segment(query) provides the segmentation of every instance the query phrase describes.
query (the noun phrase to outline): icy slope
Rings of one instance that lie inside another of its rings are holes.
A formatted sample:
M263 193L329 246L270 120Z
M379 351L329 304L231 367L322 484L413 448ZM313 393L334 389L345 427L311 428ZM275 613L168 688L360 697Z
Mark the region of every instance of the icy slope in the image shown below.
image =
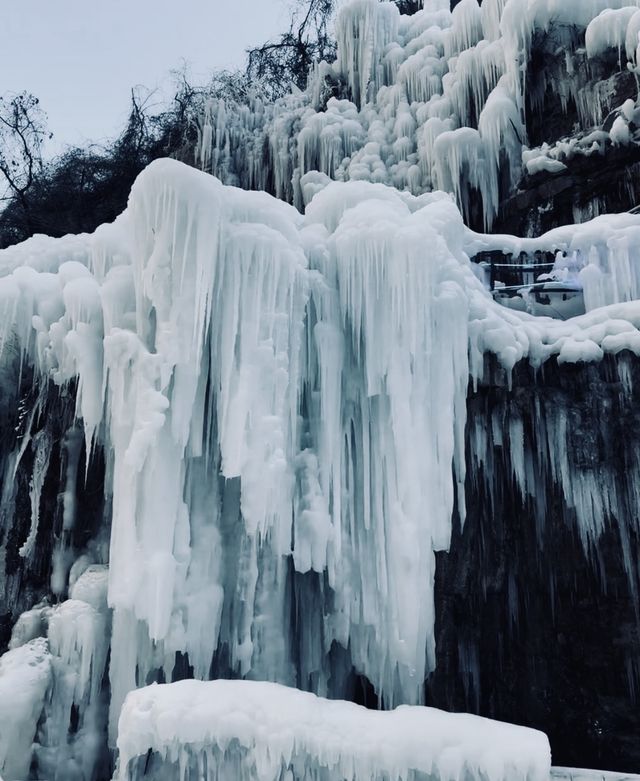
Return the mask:
M127 696L119 723L119 770L114 777L120 781L140 779L185 778L276 781L280 779L379 780L409 781L426 775L435 779L491 779L495 781L548 781L550 770L550 755L547 737L537 731L463 714L450 714L430 708L402 706L391 712L371 711L345 701L327 700L273 683L222 680L209 682L187 681L143 688Z

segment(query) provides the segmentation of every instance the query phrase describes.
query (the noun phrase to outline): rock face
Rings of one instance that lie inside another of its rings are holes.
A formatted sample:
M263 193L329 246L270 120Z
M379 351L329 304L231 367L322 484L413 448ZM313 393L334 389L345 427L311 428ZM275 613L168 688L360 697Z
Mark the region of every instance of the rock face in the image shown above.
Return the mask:
M599 364L559 367L550 361L538 375L522 365L514 373L512 388L508 388L503 372L490 366L485 383L469 393L467 448L471 462L479 447L473 429L488 432L481 463L471 472L466 482L467 514L464 529L456 528L449 553L438 554L436 587L438 667L427 685L428 698L441 707L472 712L544 729L551 739L554 765L606 767L630 773L640 765L640 711L638 707L640 640L638 613L638 522L634 463L640 429L639 400L640 365L635 357L625 354ZM601 477L618 498L615 517L603 511L603 532L597 547L583 540L575 507L568 506L564 488L551 475L550 461L563 459L562 437L572 482L597 485ZM502 436L510 420L522 421L523 454L534 492L524 497L514 472L513 445Z
M7 649L13 627L19 615L40 603L53 603L66 596L69 571L77 557L89 547L94 549L96 560L101 557L95 546L108 540L108 527L104 527L104 455L98 447L89 462L87 473L75 484L74 499L80 521L73 529L64 529L64 484L69 462L69 444L77 438L79 430L75 421L75 390L73 386L61 388L52 383L47 387L38 387L30 370L26 370L21 382L2 384L6 392L0 413L0 461L3 477L3 492L0 506L3 559L0 571L0 653ZM84 447L80 447L80 463L84 464Z
M562 171L526 171L515 189L503 190L499 214L493 230L529 236L538 235L558 226L586 221L601 214L627 211L639 205L638 181L640 150L635 134L637 117L630 119L630 135L621 143L611 131L627 100L635 107L638 95L637 77L625 51L611 40L608 46L590 57L585 40L588 27L558 23L552 20L546 28L533 32L524 80L524 110L527 145L562 163Z

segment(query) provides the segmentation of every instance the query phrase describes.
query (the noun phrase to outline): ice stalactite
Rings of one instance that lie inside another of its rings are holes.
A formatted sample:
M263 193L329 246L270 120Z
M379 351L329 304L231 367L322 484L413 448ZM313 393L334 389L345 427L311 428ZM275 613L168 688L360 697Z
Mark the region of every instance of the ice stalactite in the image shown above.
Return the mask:
M66 467L65 486L62 500L62 526L60 530L57 544L52 556L53 564L51 578L51 592L59 597L66 590L69 570L73 562L73 554L70 541L76 521L76 482L79 476L78 472L81 467L80 461L83 436L82 430L72 429L67 433L64 445L66 456ZM91 424L89 424L87 436L88 440L92 440Z
M156 647L158 666L170 677L178 650L196 661L199 675L207 675L222 623L221 587L215 573L221 569L220 550L207 556L202 546L193 544L199 537L212 543L231 520L226 507L217 510L216 473L228 482L239 479L240 494L234 522L242 522L245 530L236 533L240 562L235 576L228 571L217 577L233 577L239 598L234 607L233 628L220 641L226 643L231 667L244 676L256 667L267 677L288 680L290 663L254 641L254 605L259 613L263 590L276 593L284 587L284 564L276 560L291 550L290 509L295 478L290 457L297 439L297 362L301 341L306 294L302 248L296 248L295 212L263 195L223 191L218 183L204 176L196 180L165 178L162 164L133 193L130 211L135 224L134 275L140 340L128 331L110 334L106 344L108 418L115 457L109 600L114 609L114 635L130 653L114 658L111 668L114 719L137 670L140 683L155 665L150 661L149 647ZM259 562L275 556L271 575L277 582L268 582L268 568L259 571ZM209 609L198 621L197 601L213 596ZM211 503L202 494L202 484L210 484Z
M433 665L433 551L447 547L453 499L450 471L455 456L462 461L459 433L464 430L464 403L468 370L466 355L468 313L462 291L443 259L447 253L434 229L443 205L439 199L412 213L404 204L367 200L384 193L366 185L343 192L352 202L342 200L342 191L331 186L317 196L307 211L307 222L321 221L332 234L328 254L317 267L334 291L332 302L324 290L315 308L318 321L312 328L317 340L319 407L311 414L313 439L320 444L319 463L320 482L326 489L334 525L328 563L329 584L334 588L337 612L344 617L342 622L329 621L329 638L350 646L357 667L366 674L387 703L421 701L421 681ZM350 381L337 388L334 380L336 369ZM435 408L447 410L437 423L428 412Z
M453 193L469 218L469 191L475 189L484 202L483 221L489 225L496 215L497 185L503 165L510 166L508 179L512 184L520 174L520 152L525 139L521 130L519 80L509 77L491 103L490 98L506 69L503 39L495 29L503 4L494 2L485 13L475 0L464 0L451 13L447 2L432 2L411 17L401 16L393 3L358 0L342 7L336 20L337 60L331 65L324 63L313 71L307 93L282 99L273 106L249 115L241 107L232 115L221 101L212 102L207 109L197 153L202 166L231 184L264 188L302 209L304 204L298 181L313 169L339 180L361 180L385 183L418 194L430 189L446 188ZM484 122L489 131L481 144L462 143L451 177L438 174L435 161L443 151L433 149L437 134L450 130L476 128L484 108L493 118ZM499 123L508 99L511 103L503 123L514 122L515 134L506 123L498 140L490 129ZM507 152L506 160L499 159L496 144L502 141ZM493 32L482 39L485 25ZM319 99L329 89L328 101Z
M512 74L503 81L498 94L491 97L506 69L504 40L494 28L503 10L501 3L493 3L483 12L475 0L461 3L450 13L447 2L432 4L412 17L401 17L393 4L359 0L342 8L337 20L338 58L335 64L316 69L307 94L284 99L265 112L255 112L250 123L241 109L233 119L223 103L210 104L199 147L202 165L230 183L267 188L298 206L302 204L295 182L313 167L333 178L384 182L417 194L428 189L446 188L453 193L469 218L469 189L478 191L483 201L484 224L490 224L496 215L500 170L506 165L511 187L520 175L520 153L526 137L521 122L520 79ZM462 144L450 177L435 172L433 159L442 156L442 150L432 151L436 135L445 130L476 128L484 110L485 118L482 143ZM268 177L258 182L252 174L254 154L262 155L265 147L269 149ZM323 109L316 101L326 80L337 86L339 97L350 97L353 102L331 99ZM233 149L241 146L246 156L238 169ZM504 160L497 155L500 142L508 152ZM436 120L450 124L434 133ZM503 113L504 130L495 135ZM515 57L520 57L521 43L516 43Z
M33 551L35 545L38 529L40 514L40 503L44 481L49 464L49 460L51 453L52 444L50 435L48 431L44 430L34 436L33 444L36 449L33 470L30 487L31 519L31 523L28 536L19 552L21 556L28 557Z
M634 77L639 19L636 1L567 3L532 0L463 0L450 12L448 2L431 2L412 16L399 15L394 3L358 0L342 7L336 21L337 57L335 63L320 63L312 72L308 89L266 106L254 97L249 108L212 101L206 111L196 155L202 166L230 184L267 190L302 210L305 204L298 182L312 169L341 181L360 180L384 183L415 194L442 188L454 194L468 224L483 230L502 219L498 207L529 183L527 177L558 174L573 160L609 154L612 149L636 145L638 90ZM584 217L578 208L574 220L586 219L599 213L594 199ZM637 205L632 181L621 199ZM549 112L553 115L552 127L538 119Z
M357 0L343 7L336 22L336 36L340 60L339 69L345 74L354 102L358 108L362 108L369 100L369 89L375 94L381 85L381 57L386 46L396 38L400 15L396 6L390 3L379 6L369 0Z

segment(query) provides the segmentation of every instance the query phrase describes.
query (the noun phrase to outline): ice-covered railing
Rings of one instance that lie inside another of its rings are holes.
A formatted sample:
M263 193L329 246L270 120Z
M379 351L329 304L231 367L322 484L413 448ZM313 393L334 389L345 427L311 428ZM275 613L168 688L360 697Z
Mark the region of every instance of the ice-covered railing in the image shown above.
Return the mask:
M48 632L55 696L45 715L39 760L44 773L57 744L73 766L90 755L90 736L101 735L106 720L95 691L110 643L111 736L127 692L152 680L169 680L181 655L196 678L235 676L300 685L321 695L344 696L343 683L353 674L368 678L384 706L423 702L425 678L434 666L434 553L449 546L455 494L464 518L465 429L467 382L482 380L486 353L493 353L508 373L522 359L539 365L556 355L559 362L595 360L626 349L640 354L640 307L636 301L614 304L565 323L509 311L496 304L475 274L468 255L486 246L519 246L517 238L480 236L467 231L452 199L441 192L416 196L367 182L337 183L309 174L300 182L309 200L305 215L266 194L242 191L173 161L157 161L138 178L123 217L90 236L32 240L0 253L0 317L3 345L0 359L34 369L36 386L75 387L78 428L72 426L63 445L67 453L63 498L63 529L73 529L77 515L74 486L86 467L79 459L83 432L87 458L98 444L109 454L104 487L110 525L109 571L81 577L62 541L54 550L52 592L64 601L45 616L25 618L16 636L24 640ZM601 232L592 224L566 233L605 251ZM615 223L620 245L634 238L639 218L626 215ZM71 710L86 729L66 735L56 727ZM37 457L30 487L35 503L41 468ZM112 621L100 596L107 578ZM36 695L24 718L39 720ZM45 438L32 444L46 461ZM9 463L19 462L23 446L18 443ZM28 556L31 528L23 531ZM27 418L24 442L32 435Z
M626 214L604 215L582 224L561 227L535 238L517 238L509 236L475 234L468 232L468 242L464 248L471 258L481 252L497 251L516 259L522 253L532 258L536 252L556 253L555 275L558 279L569 278L579 283L584 291L585 306L588 312L608 305L640 301L640 214ZM630 303L629 312L636 304Z
M627 58L635 64L639 19L636 2L529 0L462 0L451 13L447 0L430 0L413 16L401 16L395 4L369 0L353 0L342 7L336 20L337 58L334 64L321 63L312 74L308 90L266 106L256 100L251 108L230 106L215 100L207 108L197 155L199 164L228 182L249 189L266 189L302 209L306 205L299 181L313 170L340 181L361 180L384 183L415 194L439 188L453 193L466 219L491 226L502 200L513 191L523 171L522 150L527 173L562 170L560 163L544 150L526 153L525 103L539 110L548 88L560 93L563 110L576 103L585 132L599 126L615 91L601 80L613 72L590 75L590 64L612 47L620 51L619 70L626 71ZM548 35L566 55L557 74L541 68L527 88L527 72L534 35ZM625 143L631 117L629 107L605 136L615 144ZM583 154L588 140L575 142L573 152Z
M593 769L562 767L552 767L551 778L555 781L640 781L640 775L635 773L616 772Z
M550 751L546 736L537 731L463 714L452 714L424 707L402 707L390 712L373 711L344 701L326 700L304 692L269 683L221 680L209 682L189 681L143 688L127 696L119 723L119 768L114 777L118 781L169 778L199 778L205 781L232 777L238 781L296 779L379 781L386 779L405 781L428 776L436 781L464 778L474 781L548 781L550 770Z

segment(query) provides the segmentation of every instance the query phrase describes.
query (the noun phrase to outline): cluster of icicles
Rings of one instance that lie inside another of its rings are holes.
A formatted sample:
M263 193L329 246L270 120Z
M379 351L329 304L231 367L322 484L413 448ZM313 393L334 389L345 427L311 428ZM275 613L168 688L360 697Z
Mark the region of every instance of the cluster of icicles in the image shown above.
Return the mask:
M341 9L336 20L337 60L332 64L320 63L312 75L308 89L265 106L257 97L250 108L225 105L224 100L212 100L207 107L195 163L230 184L269 191L302 209L309 198L299 182L309 171L317 171L333 180L381 182L415 194L437 189L452 193L466 218L472 213L475 201L480 202L485 226L490 228L502 199L511 194L523 173L561 170L564 166L549 157L546 149L527 150L527 132L523 122L525 100L536 103L536 95L526 96L526 74L534 32L554 29L568 52L557 82L550 87L578 105L585 132L602 124L603 99L587 76L590 60L608 51L620 52L620 70L636 66L640 14L636 0L483 0L461 0L451 13L448 0L425 0L424 9L410 16L400 15L395 4L373 0L353 0ZM628 109L611 133L588 134L586 146L600 151L605 140L628 142ZM587 61L571 65L586 36ZM532 87L544 93L546 81Z

